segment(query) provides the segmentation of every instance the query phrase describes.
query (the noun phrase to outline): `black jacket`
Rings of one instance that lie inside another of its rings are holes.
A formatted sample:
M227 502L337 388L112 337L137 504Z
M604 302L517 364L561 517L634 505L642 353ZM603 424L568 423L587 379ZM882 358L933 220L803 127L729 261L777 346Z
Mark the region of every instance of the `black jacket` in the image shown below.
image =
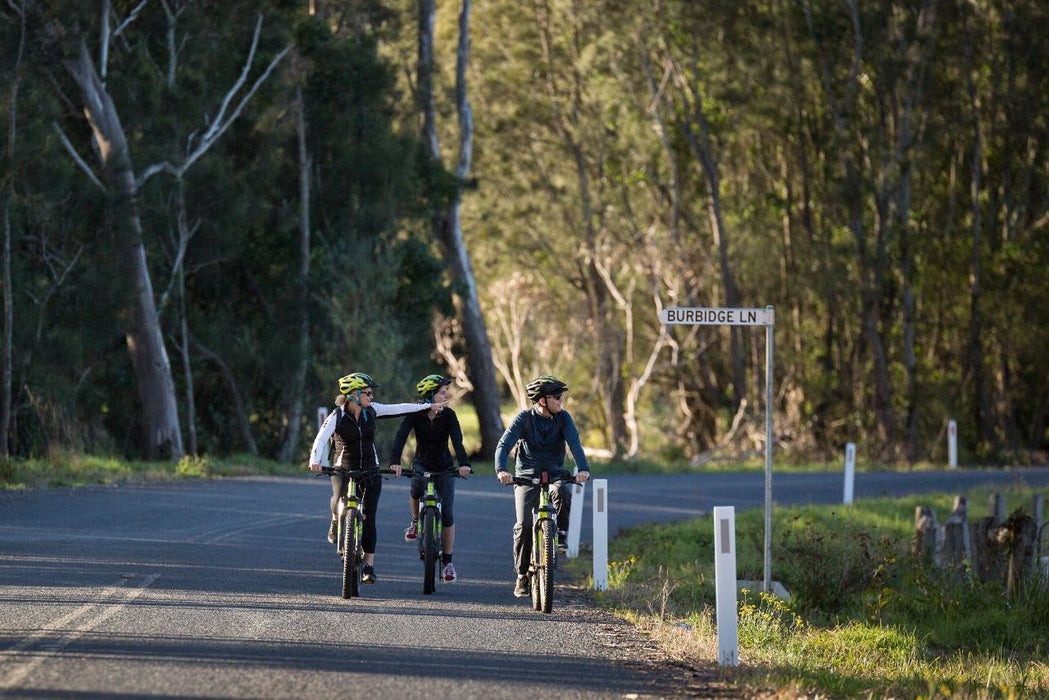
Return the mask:
M450 438L460 466L469 466L468 458L464 448L462 431L455 412L449 408L444 408L431 422L427 410L406 416L402 422L396 436L390 458L390 464L400 464L403 450L409 434L414 430L416 442L416 450L412 463L430 471L439 472L452 469L454 465L448 446Z

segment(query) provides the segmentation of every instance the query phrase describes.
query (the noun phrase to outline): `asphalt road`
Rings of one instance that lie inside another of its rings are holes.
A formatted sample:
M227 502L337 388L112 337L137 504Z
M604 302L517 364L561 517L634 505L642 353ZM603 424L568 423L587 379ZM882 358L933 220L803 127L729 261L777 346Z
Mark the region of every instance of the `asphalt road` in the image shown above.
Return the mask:
M602 640L614 630L591 614L585 601L559 596L552 616L532 612L529 601L513 598L510 548L513 507L511 490L487 475L457 483L456 506L459 535L455 558L461 581L440 587L434 596L421 595L421 565L413 548L401 540L407 512L406 481L386 481L378 516L377 585L364 587L362 599L341 600L339 561L326 541L328 482L306 476L0 493L0 696L79 698L102 697L520 697L526 693L576 697L670 694L664 676L618 658ZM761 473L690 476L614 476L609 479L610 532L641 522L690 517L718 505L761 507L764 495ZM1037 487L1049 486L1049 469L1011 471L857 475L856 498L943 489L959 491L984 482L1007 483L1017 478ZM775 476L776 503L841 501L841 475L795 474ZM590 494L584 512L584 540L590 539Z

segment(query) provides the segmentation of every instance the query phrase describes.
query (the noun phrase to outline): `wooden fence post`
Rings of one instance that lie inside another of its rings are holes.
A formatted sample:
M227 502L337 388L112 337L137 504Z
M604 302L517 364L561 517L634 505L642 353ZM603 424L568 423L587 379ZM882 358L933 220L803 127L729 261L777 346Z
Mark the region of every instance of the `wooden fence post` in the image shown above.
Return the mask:
M964 570L966 562L972 563L972 558L969 529L967 521L967 512L968 506L966 497L960 495L955 498L953 511L945 523L944 528L944 540L942 556L942 565Z
M915 530L912 540L912 553L924 561L938 563L939 555L938 543L939 539L939 529L934 509L926 506L917 506L915 512Z

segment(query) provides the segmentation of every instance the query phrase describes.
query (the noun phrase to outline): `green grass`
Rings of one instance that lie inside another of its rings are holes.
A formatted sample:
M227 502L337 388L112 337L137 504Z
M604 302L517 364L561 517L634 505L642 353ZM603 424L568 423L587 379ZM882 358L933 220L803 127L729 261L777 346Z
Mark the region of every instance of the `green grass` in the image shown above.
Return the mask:
M131 461L110 457L68 452L56 452L46 458L12 459L0 461L0 489L14 489L136 482L163 481L191 478L258 475L296 475L302 473L301 466L288 464L246 455L239 455L228 458L187 457L177 463L158 461Z
M1034 587L1010 602L999 584L960 582L935 569L925 568L908 555L915 506L933 505L942 523L951 510L954 493L903 498L862 500L851 506L810 506L775 510L773 528L773 578L782 581L794 596L790 603L747 591L738 605L741 666L724 672L740 689L773 688L794 694L842 697L1049 697L1049 589ZM674 656L709 663L715 658L713 530L710 517L663 525L646 525L627 532L610 543L609 589L596 597L652 634ZM763 514L759 511L737 512L738 578L762 579ZM1030 504L1032 492L1020 484L1005 491L1010 510ZM985 515L988 490L970 492L970 520ZM571 566L582 575L589 563L577 559Z

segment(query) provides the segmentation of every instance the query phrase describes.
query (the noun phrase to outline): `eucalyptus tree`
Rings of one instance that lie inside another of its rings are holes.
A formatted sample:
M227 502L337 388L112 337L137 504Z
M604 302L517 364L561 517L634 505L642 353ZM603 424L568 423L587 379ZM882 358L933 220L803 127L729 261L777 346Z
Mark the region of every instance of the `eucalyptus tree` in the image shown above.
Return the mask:
M458 27L455 79L455 102L459 131L458 153L454 170L455 183L451 185L448 205L432 214L431 226L456 283L462 329L468 356L467 370L482 439L481 453L486 458L491 458L503 429L491 347L486 324L481 307L471 257L465 243L460 212L463 186L469 174L473 153L473 117L467 89L467 69L470 53L470 0L461 0ZM418 0L418 17L417 99L422 116L421 137L428 156L436 168L443 170L444 166L439 142L435 108L434 51L435 0Z
M104 81L109 76L111 43L130 29L146 3L130 8L126 16L115 15L108 0L102 0L97 32L92 34L79 29L87 18L80 13L50 6L38 15L38 40L49 41L76 88L101 169L97 175L65 133L57 125L70 156L110 203L123 267L128 272L134 298L132 319L127 329L127 345L137 377L142 410L144 439L147 456L154 457L164 450L178 459L184 451L171 370L160 324L145 245L137 196L149 178L164 171L179 178L213 146L238 116L257 89L288 51L280 49L249 88L237 95L247 82L253 64L262 22L260 15L241 75L217 108L216 114L201 135L192 134L181 157L149 165L137 176L132 161L129 143L118 107ZM88 51L89 39L99 43L98 64Z

